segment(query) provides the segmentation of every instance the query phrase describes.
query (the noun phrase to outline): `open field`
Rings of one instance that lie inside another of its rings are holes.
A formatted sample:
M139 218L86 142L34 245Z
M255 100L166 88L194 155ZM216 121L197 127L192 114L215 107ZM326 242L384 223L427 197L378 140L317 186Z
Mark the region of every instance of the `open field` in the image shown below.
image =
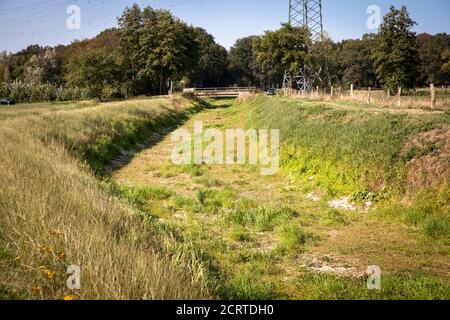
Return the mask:
M272 299L450 299L449 133L450 115L446 112L419 112L336 102L305 101L289 98L256 96L240 101L233 100L189 101L180 98L140 99L123 102L20 105L18 109L0 108L0 210L3 218L0 223L0 298L26 298L57 299L73 295L75 299L178 299L183 298ZM277 175L263 177L256 166L173 165L169 160L174 145L168 133L179 127L191 130L196 120L203 120L206 127L221 128L281 128L281 170ZM66 288L66 267L72 264L82 266L82 290L73 292ZM381 290L367 291L365 273L369 265L378 265L383 273ZM352 210L330 207L330 201L346 199Z

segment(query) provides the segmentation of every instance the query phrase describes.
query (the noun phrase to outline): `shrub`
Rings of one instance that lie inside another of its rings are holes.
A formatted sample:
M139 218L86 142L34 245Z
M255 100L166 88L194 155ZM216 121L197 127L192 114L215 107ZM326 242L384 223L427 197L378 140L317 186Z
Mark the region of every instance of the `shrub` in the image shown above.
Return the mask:
M308 239L310 237L303 229L296 225L290 223L283 225L279 233L280 240L279 244L279 248L289 251L298 251L302 250Z

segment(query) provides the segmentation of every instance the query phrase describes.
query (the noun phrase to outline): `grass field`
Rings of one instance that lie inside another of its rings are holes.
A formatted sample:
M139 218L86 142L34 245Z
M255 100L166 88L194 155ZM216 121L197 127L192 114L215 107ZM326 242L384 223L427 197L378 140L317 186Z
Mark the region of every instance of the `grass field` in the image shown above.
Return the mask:
M362 107L343 108L340 104L304 102L288 98L257 97L241 103L224 100L211 102L219 108L198 113L182 127L192 130L193 122L199 120L214 128L282 128L282 172L277 176L261 177L258 168L250 166L174 166L168 160L174 144L169 138L136 156L131 163L114 173L114 177L131 201L167 225L181 242L194 246L208 266L210 281L221 298L265 299L270 298L305 299L449 299L449 265L448 166L442 171L430 173L434 177L429 186L418 188L407 183L408 163L417 156L424 157L425 151L411 152L405 149L410 138L448 125L449 117L443 113L416 114L411 112L395 113ZM384 272L384 284L381 291L366 290L365 272L368 265L379 265ZM329 201L345 196L352 198L359 210L351 211L330 208ZM369 199L375 204L367 213L362 206Z
M172 239L163 235L148 217L142 217L140 212L111 194L109 184L96 179L94 175L101 176L103 166L123 149L131 147L147 139L150 133L167 126L175 126L201 106L179 99L159 99L100 104L90 103L21 105L15 113L9 108L0 108L0 117L5 118L0 123L0 208L2 218L0 222L0 286L1 298L47 299L61 299L72 296L76 299L157 299L208 298L209 293L202 283L200 267L187 250L180 252L168 250ZM82 290L73 292L66 288L66 269L70 264L82 267Z
M448 113L393 109L339 102L304 101L288 98L256 96L243 101L223 100L196 102L180 99L141 99L122 102L19 105L17 109L0 108L0 199L2 219L0 223L0 299L22 298L59 299L69 295L77 299L161 299L198 298L251 299L450 299L449 135L450 117ZM168 133L178 127L191 130L195 120L203 120L206 126L220 129L241 127L281 129L281 173L264 178L256 166L173 165L169 160L174 145ZM72 264L82 266L82 290L73 292L66 288L66 267ZM382 269L382 290L369 291L366 287L366 268L375 264ZM329 201L347 197L356 210L330 208Z

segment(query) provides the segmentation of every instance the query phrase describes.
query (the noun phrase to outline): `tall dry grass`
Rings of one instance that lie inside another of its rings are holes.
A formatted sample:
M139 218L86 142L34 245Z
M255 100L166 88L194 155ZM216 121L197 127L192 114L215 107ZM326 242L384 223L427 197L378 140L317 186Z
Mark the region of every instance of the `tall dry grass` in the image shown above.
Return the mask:
M87 165L74 156L73 145L68 147L64 143L70 140L75 145L92 143L102 136L111 136L117 123L132 123L140 117L162 119L170 114L181 112L186 106L186 102L163 100L103 104L95 106L80 105L76 108L55 112L44 108L36 114L36 109L29 115L0 121L0 285L0 290L4 298L42 299L62 299L68 295L78 299L193 299L209 297L200 265L189 258L190 252L173 251L175 246L171 237L160 232L156 224L102 188ZM81 266L81 290L75 291L69 290L66 285L67 276L66 271L69 265Z

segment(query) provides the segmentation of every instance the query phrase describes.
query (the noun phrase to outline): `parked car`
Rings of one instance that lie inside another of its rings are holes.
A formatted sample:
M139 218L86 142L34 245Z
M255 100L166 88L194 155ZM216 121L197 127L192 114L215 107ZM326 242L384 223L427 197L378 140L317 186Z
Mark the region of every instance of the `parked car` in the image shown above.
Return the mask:
M3 98L5 99L0 99L0 105L15 105L15 103L16 103L14 99L8 98Z
M269 88L266 92L267 95L274 95L272 96L276 95L276 89L274 88Z

